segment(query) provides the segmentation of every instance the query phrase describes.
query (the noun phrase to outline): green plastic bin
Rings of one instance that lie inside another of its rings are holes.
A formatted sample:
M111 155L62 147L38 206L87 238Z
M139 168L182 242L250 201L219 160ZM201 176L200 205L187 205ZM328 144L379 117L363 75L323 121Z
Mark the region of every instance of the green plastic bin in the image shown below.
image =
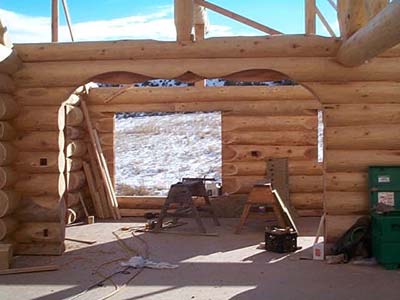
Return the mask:
M373 254L377 261L387 269L397 269L400 264L400 213L396 211L396 213L388 215L389 214L382 214L372 213L372 250Z
M383 203L390 206L393 206L395 210L400 210L400 166L371 166L368 171L368 175L370 198L370 204L372 211L378 203Z

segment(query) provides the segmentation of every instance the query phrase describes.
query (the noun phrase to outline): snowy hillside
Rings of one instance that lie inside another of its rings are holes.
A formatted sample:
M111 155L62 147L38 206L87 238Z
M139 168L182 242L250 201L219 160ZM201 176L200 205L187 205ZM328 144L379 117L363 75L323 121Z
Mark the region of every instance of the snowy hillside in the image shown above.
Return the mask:
M137 117L127 114L118 115L115 124L115 147L116 181L117 193L122 194L166 195L171 184L176 183L184 177L213 177L220 181L221 177L221 117L219 112L209 113L169 114Z

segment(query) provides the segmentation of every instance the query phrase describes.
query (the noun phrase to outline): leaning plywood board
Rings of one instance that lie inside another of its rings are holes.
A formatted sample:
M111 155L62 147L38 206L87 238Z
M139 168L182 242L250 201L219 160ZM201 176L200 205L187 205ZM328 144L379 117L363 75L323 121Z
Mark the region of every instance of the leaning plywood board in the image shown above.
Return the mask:
M274 190L272 191L277 200L278 201L281 208L283 212L286 219L287 219L288 223L290 223L292 227L295 231L299 233L298 229L288 209L285 205L279 194L276 190Z

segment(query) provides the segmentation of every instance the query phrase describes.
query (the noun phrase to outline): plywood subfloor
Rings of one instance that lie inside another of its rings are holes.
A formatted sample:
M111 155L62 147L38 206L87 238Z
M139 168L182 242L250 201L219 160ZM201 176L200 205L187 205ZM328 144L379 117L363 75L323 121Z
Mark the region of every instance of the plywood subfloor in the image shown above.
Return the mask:
M290 256L264 252L256 247L263 239L263 225L257 221L252 221L250 225L245 227L241 235L232 234L237 219L222 219L223 226L216 229L220 237L208 237L159 234L145 234L140 236L148 245L151 259L178 264L179 268L171 270L152 270L146 269L134 278L138 270L131 270L125 274L118 274L113 277L115 283L121 285L131 280L121 291L109 299L129 300L142 299L213 299L255 300L260 299L306 299L350 299L375 300L377 296L384 300L398 299L398 291L400 287L400 271L387 271L378 266L336 265L328 265L323 262L304 260L298 258L311 255L310 247L319 219L305 218L299 223L303 236L299 238L299 245L303 247L299 252ZM71 299L101 278L95 272L102 264L109 263L98 269L106 275L121 269L118 261L111 262L128 255L119 245L111 231L122 227L140 225L140 219L125 219L120 223L103 223L67 228L67 236L84 239L96 239L99 243L92 245L85 245L72 242L67 243L68 251L61 257L17 257L15 263L15 267L60 263L61 270L54 272L1 276L0 281L0 300L21 299L49 300L62 299ZM114 291L113 285L107 282L75 299L100 299ZM122 237L129 247L144 253L144 244L139 238L133 238L129 232L125 232ZM190 224L175 230L196 230L195 224ZM210 220L205 220L210 231L215 229Z

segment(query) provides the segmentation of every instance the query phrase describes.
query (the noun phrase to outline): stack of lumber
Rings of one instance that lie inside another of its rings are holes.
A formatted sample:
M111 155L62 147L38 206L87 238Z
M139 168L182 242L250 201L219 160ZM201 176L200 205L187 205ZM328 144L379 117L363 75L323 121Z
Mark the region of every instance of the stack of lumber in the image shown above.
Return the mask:
M111 215L113 219L120 219L121 217L118 207L118 203L116 197L113 183L105 157L97 130L93 126L85 100L81 100L82 107L90 142L89 153L90 164L85 162L84 167L85 175L88 180L89 188L91 196L97 216L101 218L105 218Z
M14 93L16 88L12 76L21 66L21 61L13 48L13 45L8 42L4 33L5 29L0 23L0 269L9 268L11 246L7 244L13 244L13 235L20 226L16 211L20 203L20 195L15 189L15 185L18 179L17 173L12 166L18 156L16 148L14 144L17 138L17 129L13 126L13 122L19 113L18 105L15 100Z

